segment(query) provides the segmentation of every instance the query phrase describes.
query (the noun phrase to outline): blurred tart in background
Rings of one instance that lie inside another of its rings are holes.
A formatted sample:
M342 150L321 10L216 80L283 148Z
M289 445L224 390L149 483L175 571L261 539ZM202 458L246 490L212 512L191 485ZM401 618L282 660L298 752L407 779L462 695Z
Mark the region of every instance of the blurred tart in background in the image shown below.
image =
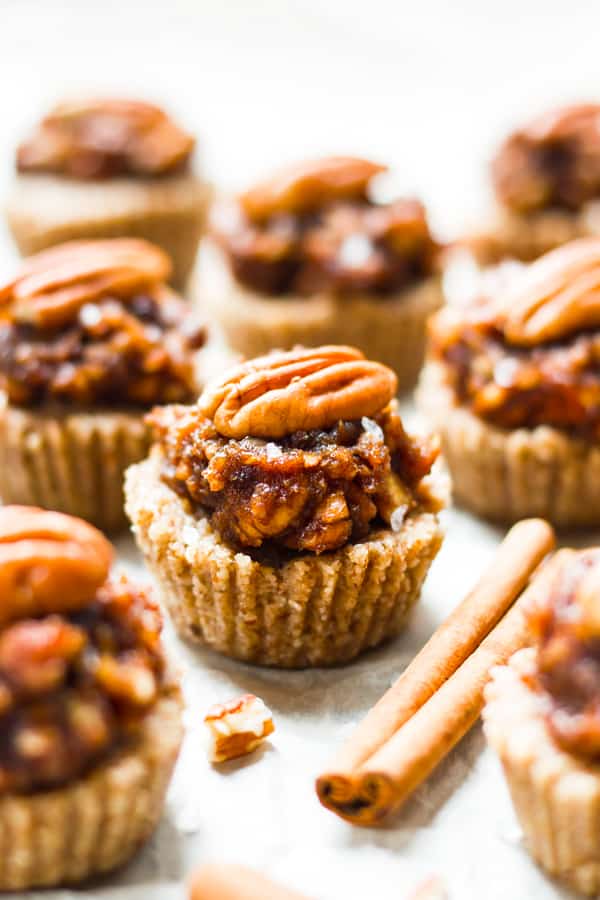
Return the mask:
M549 111L509 135L500 147L491 165L492 182L497 202L497 209L493 220L488 227L470 236L466 242L481 264L492 264L510 258L528 262L553 249L576 238L600 234L600 104L580 104Z
M582 894L597 896L600 884L600 548L581 550L560 550L536 579L529 620L534 647L517 652L505 666L495 668L486 690L486 704L483 715L486 737L500 757L527 848L548 873L563 880Z
M17 175L7 203L7 216L10 229L21 253L25 256L70 240L86 238L141 237L163 248L172 260L172 282L182 288L191 272L206 218L211 192L207 183L193 172L191 159L196 139L184 131L160 108L140 101L119 99L91 99L87 101L60 104L40 122L34 132L16 151Z
M0 495L4 502L32 504L81 516L110 532L126 525L121 484L125 468L146 455L150 435L143 416L155 403L192 402L199 392L199 362L206 335L204 327L195 321L189 306L165 282L171 270L167 255L157 247L136 238L66 243L26 259L16 277L0 287Z
M0 612L0 828L3 842L0 857L0 890L21 890L78 882L124 864L152 833L162 813L165 795L182 739L182 703L179 686L169 671L161 644L161 617L146 591L125 578L109 578L113 549L100 532L80 519L31 507L7 506L0 509L2 608Z
M446 307L431 321L429 354L419 390L419 403L441 437L443 452L451 474L456 501L486 518L508 523L529 516L541 516L561 527L599 525L600 513L600 238L585 238L570 243L517 270L512 285L487 294L465 307Z
M213 217L212 234L199 275L199 297L222 327L233 349L250 358L277 349L340 343L356 346L369 358L382 362L395 370L401 391L413 385L423 361L426 318L443 303L438 268L441 247L432 238L423 205L415 199L400 199L390 203L378 203L371 197L374 181L386 168L363 159L334 157L296 164L234 199L218 204Z
M423 580L443 540L436 513L442 504L429 473L437 455L437 444L406 434L396 405L394 372L350 347L331 346L271 354L236 367L206 388L196 406L167 406L151 414L156 442L148 459L130 468L126 477L126 504L136 538L180 633L230 656L264 665L300 667L343 663L399 632L420 593Z

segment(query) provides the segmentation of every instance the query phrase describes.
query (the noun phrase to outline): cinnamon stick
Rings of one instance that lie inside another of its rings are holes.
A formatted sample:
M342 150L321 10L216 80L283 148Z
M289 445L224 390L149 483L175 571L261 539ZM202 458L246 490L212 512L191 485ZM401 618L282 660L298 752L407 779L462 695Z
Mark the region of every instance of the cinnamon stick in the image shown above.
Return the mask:
M207 864L198 869L190 881L190 900L307 900L307 898L295 892L278 885L251 869L242 866L223 864Z
M503 662L527 641L527 628L522 610L528 591L507 611L541 561L554 545L554 534L549 525L541 520L525 520L512 528L501 545L491 565L475 588L442 625L393 686L369 713L326 773L317 780L317 792L323 805L356 824L375 825L399 806L476 721L483 703L483 689L492 666Z

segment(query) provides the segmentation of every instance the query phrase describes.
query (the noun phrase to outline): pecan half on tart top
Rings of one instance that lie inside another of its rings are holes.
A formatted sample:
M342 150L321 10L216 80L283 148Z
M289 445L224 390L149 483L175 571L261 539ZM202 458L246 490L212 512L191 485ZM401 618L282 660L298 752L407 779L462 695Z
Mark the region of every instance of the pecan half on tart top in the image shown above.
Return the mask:
M438 269L440 246L432 239L422 203L404 198L384 205L370 198L374 178L386 168L359 158L335 157L297 164L232 200L218 205L213 216L212 241L207 246L199 282L200 297L221 324L232 347L248 358L273 350L341 342L359 347L368 358L379 360L395 370L401 390L413 385L423 359L426 317L443 303Z
M180 632L233 657L268 665L297 667L344 662L398 632L419 594L424 577L443 539L435 514L441 504L428 478L438 447L405 434L394 399L396 380L392 371L348 347L332 346L267 355L233 369L207 387L195 407L171 406L152 413L156 442L148 460L129 469L126 478L126 506L139 544Z
M209 185L192 171L191 158L195 143L194 138L179 128L162 109L144 102L109 98L60 104L41 121L33 133L16 151L17 176L7 206L8 223L21 254L28 255L72 239L139 236L161 246L173 261L172 281L179 287L183 286L193 266L211 195Z
M421 406L440 433L457 501L484 517L506 522L539 515L562 527L600 524L600 239L591 238L574 241L545 255L518 275L511 288L495 296L489 295L461 309L446 309L432 320L429 361L425 368L419 394Z
M600 104L580 104L549 111L508 136L501 146L492 163L491 174L498 207L493 221L487 228L469 237L466 242L480 262L486 264L495 263L507 258L530 261L570 240L600 234Z
M164 797L183 736L180 688L169 672L161 647L161 616L145 590L124 578L108 577L114 551L102 534L82 520L33 507L11 506L0 508L0 730L0 890L15 890L77 882L123 864L151 834L162 812Z
M188 306L165 283L171 267L163 250L136 238L71 242L28 258L15 278L0 287L0 494L5 502L33 504L82 516L108 531L127 524L123 509L122 483L124 468L145 456L150 442L144 415L155 403L190 402L198 395L199 349L205 341L205 329L194 322Z
M560 550L536 579L529 618L533 647L516 653L506 666L497 667L487 688L484 721L487 740L499 755L528 847L536 860L551 874L561 878L582 893L596 896L600 890L600 547L580 551Z

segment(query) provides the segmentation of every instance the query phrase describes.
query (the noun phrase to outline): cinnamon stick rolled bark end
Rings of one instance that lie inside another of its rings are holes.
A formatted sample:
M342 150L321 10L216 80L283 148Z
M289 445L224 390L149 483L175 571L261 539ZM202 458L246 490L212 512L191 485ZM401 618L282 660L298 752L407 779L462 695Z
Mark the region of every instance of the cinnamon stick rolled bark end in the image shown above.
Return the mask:
M351 777L335 774L324 774L316 780L316 791L322 805L352 824L368 827L381 825L388 816L397 806L397 793L394 781L383 773L364 772Z

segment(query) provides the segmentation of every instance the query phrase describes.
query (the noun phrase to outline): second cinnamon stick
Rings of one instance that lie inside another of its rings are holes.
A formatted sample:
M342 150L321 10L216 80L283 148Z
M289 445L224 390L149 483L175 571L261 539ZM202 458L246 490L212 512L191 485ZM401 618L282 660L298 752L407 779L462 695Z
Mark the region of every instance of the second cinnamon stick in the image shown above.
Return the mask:
M554 546L555 539L552 527L542 519L529 519L517 523L506 535L486 572L467 596L436 631L394 684L371 710L330 764L328 770L340 775L351 772L380 749L405 722L425 703L476 648L506 612L524 588L533 572Z

